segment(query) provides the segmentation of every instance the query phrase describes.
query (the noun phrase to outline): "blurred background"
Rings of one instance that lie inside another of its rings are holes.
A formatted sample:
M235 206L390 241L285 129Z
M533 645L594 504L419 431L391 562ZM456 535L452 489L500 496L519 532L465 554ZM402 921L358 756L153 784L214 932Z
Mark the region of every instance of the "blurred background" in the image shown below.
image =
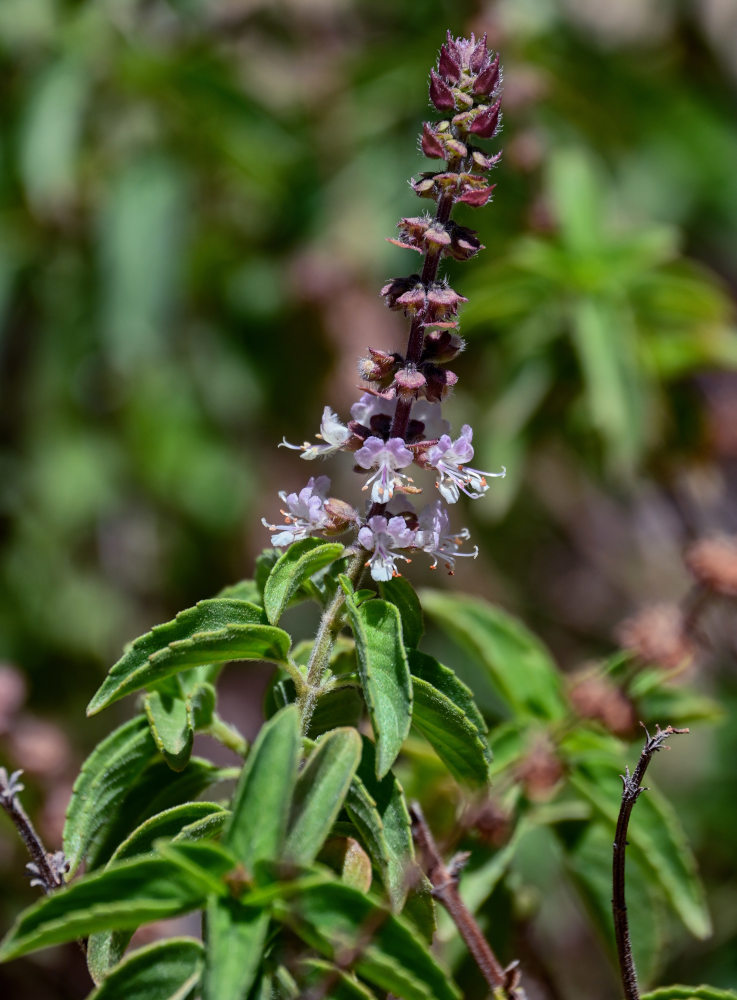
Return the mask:
M278 518L277 490L299 488L312 471L276 444L313 437L325 402L345 415L357 392L356 358L369 346L402 349L405 323L377 295L383 280L415 269L416 258L386 242L400 217L424 211L405 181L430 166L417 151L417 134L428 109L426 76L446 33L487 32L505 67L503 151L493 206L457 212L458 220L477 229L488 249L471 263L451 268L451 282L469 299L460 320L469 348L455 366L461 381L446 410L455 428L473 423L479 468L508 470L482 503L458 505L481 551L477 563L460 565L453 586L496 600L543 636L565 671L612 651L617 624L645 604L680 599L690 588L681 553L690 541L717 532L737 533L737 168L737 0L96 0L1 0L0 25L0 755L5 765L26 770L26 801L50 847L58 846L64 810L79 763L116 718L84 720L84 706L126 640L252 571L253 558L269 540L260 518ZM732 845L737 819L733 728L726 720L737 702L733 606L726 602L709 615L698 683L725 707L724 719L695 737L684 772L672 758L663 780L694 843L712 901L716 937L663 949L662 979L737 986L737 876ZM74 957L53 951L0 972L10 997L78 998L89 989ZM22 876L23 852L6 820L0 820L2 927L34 896ZM261 705L233 687L233 716L253 733ZM336 494L356 499L358 479L331 464ZM589 945L572 931L565 962L582 961ZM440 572L433 578L414 560L412 582L446 585ZM576 997L559 969L559 996Z

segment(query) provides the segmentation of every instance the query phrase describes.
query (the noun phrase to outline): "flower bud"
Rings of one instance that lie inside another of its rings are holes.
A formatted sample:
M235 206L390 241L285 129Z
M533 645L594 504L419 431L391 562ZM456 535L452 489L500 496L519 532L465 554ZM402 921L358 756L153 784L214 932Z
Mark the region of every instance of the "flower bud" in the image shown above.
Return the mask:
M378 350L369 347L369 355L361 358L358 363L359 377L368 382L381 382L391 377L397 366L402 361L401 356Z
M522 782L526 796L533 801L546 801L551 798L564 775L564 768L551 743L546 739L540 739L517 767L517 779Z
M731 597L737 596L737 538L726 536L721 537L705 538L692 544L686 552L685 561L688 568L696 579L703 585L714 592Z
M459 303L469 301L464 297L459 295L447 284L434 283L428 288L426 296L427 304L425 316L425 322L430 325L437 321L441 321L456 315Z
M473 93L477 95L489 96L497 86L499 82L500 76L499 55L497 54L494 60L484 69L479 74L476 78L473 85Z
M498 127L500 116L501 101L497 100L494 104L482 109L474 118L469 127L469 131L474 134L486 139L491 138L496 132Z
M460 80L461 72L461 66L460 55L455 45L445 44L441 46L438 63L438 69L441 76L449 83L456 83Z
M451 361L465 349L465 341L460 336L448 329L435 329L426 333L424 338L422 360L428 360L438 364L442 364Z
M396 372L393 384L400 398L409 399L417 398L426 385L426 379L422 372L418 370L416 366L411 364Z
M488 64L489 56L487 45L487 37L486 32L472 51L469 60L469 68L472 73L479 73Z
M422 369L426 379L426 383L423 394L429 402L441 402L448 394L458 381L458 376L450 370L438 367L432 364L423 364Z
M488 203L496 185L491 185L480 188L468 188L459 196L455 200L469 205L473 207L481 207Z
M448 110L455 108L455 102L453 92L446 82L433 70L431 70L430 77L429 95L432 102L438 110Z
M420 274L413 274L406 277L400 277L392 279L383 286L380 293L386 300L388 307L392 309L402 309L403 305L398 305L398 300L403 294L417 286L420 281Z
M329 535L337 535L341 534L353 525L357 524L360 519L358 512L348 503L340 499L331 497L325 501L324 510L327 516L327 522L322 530Z
M472 169L483 171L487 171L493 168L499 161L501 157L501 152L489 157L482 150L471 148Z
M625 693L605 677L594 673L584 673L569 679L569 698L574 709L580 717L600 722L605 728L615 735L624 737L631 736L635 730L636 718L634 706Z
M469 228L451 222L447 225L450 230L450 245L445 248L445 253L457 260L467 260L476 255L484 247L480 242L477 233Z
M446 159L446 153L445 147L431 127L429 122L423 123L423 132L421 138L421 146L423 154L430 158Z
M618 638L623 647L634 654L643 661L661 666L666 669L674 669L688 662L695 654L695 646L686 632L683 612L678 605L662 603L644 609L638 614L622 623L617 632Z

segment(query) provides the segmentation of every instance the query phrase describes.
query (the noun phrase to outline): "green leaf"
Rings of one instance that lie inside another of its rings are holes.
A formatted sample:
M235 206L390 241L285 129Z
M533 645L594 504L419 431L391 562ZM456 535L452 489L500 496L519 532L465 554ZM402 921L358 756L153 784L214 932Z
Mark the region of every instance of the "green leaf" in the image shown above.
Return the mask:
M163 692L153 691L144 698L144 708L156 746L172 770L181 771L187 764L191 755L194 739L194 727L190 702Z
M413 927L401 918L378 906L368 897L356 890L338 882L324 882L306 886L299 894L276 901L274 909L275 917L290 927L311 947L329 959L342 954L355 955L353 966L357 974L366 981L405 1000L458 1000L460 995L447 974L436 961ZM362 942L362 948L356 949L357 941ZM365 933L371 927L370 937Z
M208 894L208 886L194 879L180 865L162 857L144 857L130 860L99 872L94 872L43 898L19 916L0 948L0 961L5 961L44 947L84 937L108 929L136 928L142 924L179 915L202 906Z
M346 593L345 600L351 627L355 638L361 682L377 744L376 767L377 778L382 778L392 766L409 731L412 713L412 685L406 653L403 643L399 612L395 606L381 599L369 601L358 608L349 589ZM346 578L341 577L344 590L351 587Z
M510 714L554 720L564 718L567 710L560 677L552 657L538 639L511 615L481 599L426 589L422 594L422 607L471 658L506 704Z
M637 718L642 720L648 726L665 719L672 725L676 727L686 726L698 721L716 721L723 717L723 709L715 700L690 687L679 684L671 684L662 669L644 669L639 671L627 688L627 695L635 701L637 708Z
M413 680L414 701L413 724L431 744L440 758L460 783L483 787L490 782L491 751L488 743L486 726L469 689L449 670L432 657L411 649L408 654Z
M582 828L572 844L568 845L565 855L566 868L587 907L593 926L613 958L616 954L612 926L612 830L599 822L575 825ZM652 882L636 853L627 857L627 909L636 965L641 982L652 981L660 963L665 928L662 895L652 891Z
M646 420L644 393L641 376L631 343L632 338L631 323L628 315L618 304L596 296L582 296L572 304L572 328L573 342L579 357L591 419L607 442L608 448L621 468L630 469L640 454L645 443L645 432L650 423Z
M316 959L308 959L299 964L299 976L301 989L300 996L311 995L316 991L318 996L327 1000L375 1000L375 995L366 986L331 963Z
M100 743L84 763L75 782L67 812L63 834L63 850L70 864L70 877L74 873L89 850L99 844L116 819L119 808L132 785L155 756L156 750L145 716L140 715L121 726Z
M131 834L115 851L107 867L132 857L153 853L155 841L165 837L196 839L214 836L221 830L229 812L215 803L191 802L162 812L146 821ZM121 958L132 936L132 930L120 931L104 931L90 935L87 945L86 956L89 970L94 982L98 983Z
M410 818L402 788L391 771L380 780L376 778L375 745L364 736L362 758L346 799L346 809L386 887L393 909L400 912L405 902L410 882L407 874L415 861Z
M298 864L308 864L314 860L328 835L341 809L361 757L361 740L357 730L350 728L335 729L323 737L312 752L298 778L293 797L288 833L283 856Z
M205 971L203 979L203 1000L241 1000L246 997L256 978L261 963L270 917L268 911L245 907L237 899L213 896L208 902L206 914L206 931L207 951Z
M291 643L285 631L264 624L264 611L249 602L232 599L215 598L199 602L195 607L182 611L174 620L158 626L132 643L110 671L88 706L87 713L93 715L128 694L141 688L154 686L178 672L218 661L260 659L283 663Z
M207 730L212 724L216 714L215 710L217 699L216 689L211 682L204 682L193 685L186 693L187 713L191 716L192 726L195 731Z
M339 543L326 543L316 538L306 538L291 545L275 563L266 581L264 588L264 607L269 621L273 626L277 623L292 597L299 587L315 573L340 557L345 547Z
M413 587L405 577L399 576L387 581L380 582L379 587L381 597L398 608L401 620L404 645L413 648L418 646L424 632L424 624L421 605L418 597Z
M233 798L231 819L224 833L224 841L247 869L252 871L255 863L261 860L274 860L280 856L286 831L291 801L297 777L297 767L300 748L300 722L297 706L287 706L264 724L249 753Z
M87 852L87 870L101 866L107 862L123 840L149 818L195 798L211 785L232 775L229 770L220 769L208 761L193 757L182 772L173 772L163 760L156 759L133 781L109 822Z
M244 579L221 589L217 594L218 598L235 599L245 601L258 606L262 600L262 589L254 579Z
M112 970L102 983L88 996L87 1000L188 1000L199 983L204 965L204 948L199 941L189 938L172 938L137 950Z
M640 1000L737 1000L737 993L704 985L698 986L690 986L674 985L659 988L642 995Z
M185 832L191 828L201 831L202 836L214 836L222 826L229 815L228 811L215 802L186 802L166 810L146 820L117 847L110 860L108 865L136 856L153 852L154 842L162 838L174 838L185 834L185 839L195 839ZM203 825L204 820L210 821Z
M704 940L711 932L711 922L694 858L675 810L648 780L649 789L638 798L629 826L628 841L640 862L663 891L680 918L694 936ZM579 731L564 740L560 747L570 755L574 766L569 778L572 785L614 829L620 806L622 765L620 755L607 756L608 741L601 743L596 734Z

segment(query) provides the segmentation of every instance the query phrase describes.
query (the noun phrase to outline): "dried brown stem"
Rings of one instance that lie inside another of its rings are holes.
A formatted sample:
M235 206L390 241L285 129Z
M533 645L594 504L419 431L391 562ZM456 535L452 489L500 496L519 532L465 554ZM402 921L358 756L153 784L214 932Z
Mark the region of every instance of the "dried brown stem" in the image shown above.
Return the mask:
M433 887L432 894L447 911L451 917L488 985L499 1000L514 1000L519 977L517 962L505 969L501 965L472 915L458 893L459 866L451 864L451 868L445 865L419 804L413 803L410 808L413 837L418 848L427 875Z
M14 824L32 859L32 863L27 866L32 877L32 884L40 885L47 894L63 885L63 876L65 869L64 857L60 853L48 854L39 836L17 797L23 786L19 780L22 771L17 771L9 776L4 768L0 768L0 804Z
M616 943L623 991L626 1000L639 1000L640 994L632 952L627 913L625 883L625 855L627 843L627 833L631 814L635 803L642 792L646 790L641 784L653 754L663 748L664 741L672 735L689 733L689 729L678 729L669 725L664 729L656 726L656 734L652 737L645 728L646 740L637 765L631 776L628 767L622 776L623 786L622 798L613 847L613 889L612 904Z

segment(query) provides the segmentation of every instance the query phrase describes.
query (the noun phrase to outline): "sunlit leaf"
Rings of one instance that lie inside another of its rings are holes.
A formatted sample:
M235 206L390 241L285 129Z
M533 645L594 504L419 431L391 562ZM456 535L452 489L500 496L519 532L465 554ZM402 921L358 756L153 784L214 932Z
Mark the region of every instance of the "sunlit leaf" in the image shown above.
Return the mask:
M350 624L355 638L361 682L377 744L376 767L377 777L382 778L392 766L409 731L412 711L412 683L406 653L402 640L400 615L396 607L383 600L371 600L357 607L350 592L346 592L345 598Z
M294 791L288 832L284 849L284 857L302 865L313 861L329 833L340 811L361 757L361 740L357 730L350 728L341 728L325 734L310 755L299 777Z
M264 586L264 607L270 623L276 625L291 598L301 585L315 573L340 557L345 547L339 543L327 543L315 538L306 538L295 543L288 548L273 566Z
M391 771L381 779L376 778L375 745L364 736L361 762L346 799L346 809L386 887L392 906L396 910L401 910L407 897L414 854L410 817L402 788Z
M447 974L438 963L415 929L401 918L378 906L367 896L341 883L325 882L306 887L302 892L275 903L275 917L285 923L309 945L328 959L341 952L356 956L352 966L360 977L375 986L405 1000L458 1000L460 995ZM356 941L366 942L362 948L356 949ZM369 926L372 932L367 939L366 930Z
M264 610L243 600L216 598L199 602L195 607L182 611L173 621L157 626L150 632L136 640L114 666L88 706L88 714L93 715L124 696L143 687L151 687L180 671L217 661L261 659L283 662L290 645L289 636L282 630L264 624Z
M297 766L300 747L300 731L299 714L296 706L288 706L263 725L249 753L233 798L231 819L226 828L223 840L247 870L252 870L256 861L280 858L286 832L292 797L297 778Z
M117 811L129 792L131 786L155 756L156 750L145 716L139 715L118 728L100 743L84 763L75 784L67 811L63 835L63 848L73 874L91 847L100 843L116 819Z
M132 953L110 972L103 982L88 996L87 1000L188 1000L199 983L204 965L204 949L200 941L189 938L174 938L149 945Z
M550 655L538 639L511 615L481 599L458 594L427 590L421 593L423 609L471 657L473 662L505 702L510 713L547 719L561 718L567 713L560 676Z
M255 980L261 961L270 919L268 911L245 907L235 898L213 896L208 901L206 915L206 932L207 952L205 970L203 978L203 1000L241 1000L245 997Z
M486 726L469 689L449 670L432 657L414 650L409 650L409 662L413 680L414 701L413 724L431 744L436 752L459 782L479 786L488 785L491 754L488 742Z

